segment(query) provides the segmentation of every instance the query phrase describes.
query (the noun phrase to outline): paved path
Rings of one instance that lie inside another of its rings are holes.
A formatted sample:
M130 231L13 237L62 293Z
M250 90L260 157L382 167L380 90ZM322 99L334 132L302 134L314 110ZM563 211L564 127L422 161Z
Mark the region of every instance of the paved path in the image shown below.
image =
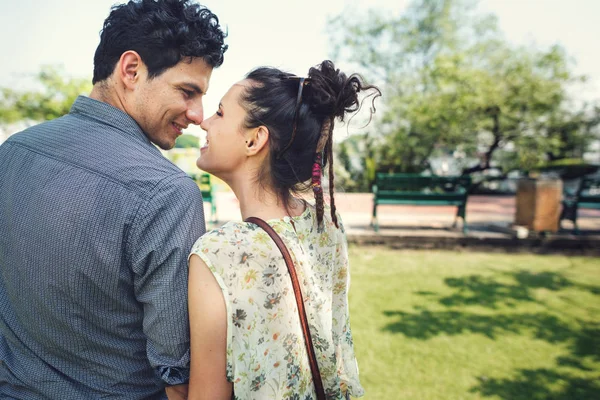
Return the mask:
M460 228L452 229L456 208L449 206L415 206L381 205L378 209L380 228L380 235L389 235L401 237L416 236L464 237ZM513 223L515 214L515 196L470 196L467 205L467 221L469 228L468 236L485 237L501 237L512 236L510 229ZM348 231L349 235L377 235L370 226L372 211L372 193L337 193L336 204ZM216 194L218 219L217 224L209 224L209 228L231 220L240 220L239 205L232 192L220 192ZM579 225L583 233L600 234L600 210L580 210ZM210 207L205 203L206 216L210 216ZM571 227L570 222L566 221L562 224L567 228ZM571 235L570 231L564 229L563 234Z

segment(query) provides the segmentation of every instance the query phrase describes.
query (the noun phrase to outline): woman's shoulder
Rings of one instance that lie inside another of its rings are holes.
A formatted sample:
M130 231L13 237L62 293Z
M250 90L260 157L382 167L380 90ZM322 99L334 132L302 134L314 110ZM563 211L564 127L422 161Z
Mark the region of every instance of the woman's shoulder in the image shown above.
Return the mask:
M214 237L212 236L219 237L223 237L229 235L234 236L248 229L248 224L244 222L238 221L230 221L221 226L208 231L203 235L202 234L201 238Z
M261 238L256 238L264 232L254 224L238 221L230 221L219 227L208 231L197 240L192 248L192 253L207 253L211 250L220 250L220 252L226 252L230 254L234 253L247 251L254 244L264 242Z
M236 222L228 222L221 226L208 231L198 238L192 248L192 253L196 252L201 249L204 249L208 247L219 246L225 245L238 235L242 230L244 228L242 223Z

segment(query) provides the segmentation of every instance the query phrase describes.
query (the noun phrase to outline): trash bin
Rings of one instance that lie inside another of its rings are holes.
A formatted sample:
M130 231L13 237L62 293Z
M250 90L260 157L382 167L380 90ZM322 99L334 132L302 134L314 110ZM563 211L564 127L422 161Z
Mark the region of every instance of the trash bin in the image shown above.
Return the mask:
M516 206L515 225L527 227L530 230L537 232L557 232L559 228L559 220L561 208L562 192L562 180L553 178L540 178L536 179L528 178L524 178L518 181L516 200Z

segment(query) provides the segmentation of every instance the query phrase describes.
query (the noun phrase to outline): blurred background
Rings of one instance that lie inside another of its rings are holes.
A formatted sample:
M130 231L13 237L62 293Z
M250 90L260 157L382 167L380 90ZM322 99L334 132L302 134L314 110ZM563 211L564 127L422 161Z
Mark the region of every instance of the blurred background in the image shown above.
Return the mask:
M258 65L271 65L305 76L310 67L330 58L346 73L357 72L381 88L383 96L376 101L377 112L368 126L371 104L368 99L357 117L335 127L336 200L349 239L352 280L350 303L354 341L367 399L426 399L583 400L600 399L600 83L600 0L325 0L281 1L206 0L204 4L217 14L228 35L224 66L214 70L204 105L206 117L211 116L228 87ZM66 114L77 95L90 92L94 53L102 24L114 0L1 0L0 39L3 56L0 65L0 143L22 128ZM234 195L216 178L198 173L195 164L204 135L198 127L190 127L165 156L196 178L203 192L208 228L239 218L239 207ZM463 230L449 224L461 215ZM572 224L560 227L563 218Z
M370 104L366 104L359 116L336 128L338 187L348 191L368 191L376 171L447 175L470 174L480 184L477 191L514 191L516 177L555 168L564 174L565 164L579 176L600 162L598 134L600 87L600 53L595 42L600 33L596 18L600 13L600 3L593 0L453 0L371 0L289 1L262 0L247 2L228 0L208 0L203 3L218 15L228 34L225 64L214 72L205 102L205 116L211 116L225 91L254 67L269 64L303 76L310 67L329 57L344 71L359 72L382 89L383 96L377 103L378 113L365 129ZM89 92L93 58L102 23L115 0L24 0L17 2L4 1L0 18L0 39L5 56L0 64L0 142L22 127L66 113L75 95ZM169 156L185 170L193 170L201 129L191 126L177 146L194 150L175 150Z

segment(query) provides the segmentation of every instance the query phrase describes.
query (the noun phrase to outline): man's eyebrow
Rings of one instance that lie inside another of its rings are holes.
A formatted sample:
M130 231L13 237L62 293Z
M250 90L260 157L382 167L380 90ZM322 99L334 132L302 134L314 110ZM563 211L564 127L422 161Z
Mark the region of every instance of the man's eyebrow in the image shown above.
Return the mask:
M193 89L191 90L197 94L206 94L205 91L200 88L197 84L189 82L185 82L180 85L180 86L184 86L188 88Z

